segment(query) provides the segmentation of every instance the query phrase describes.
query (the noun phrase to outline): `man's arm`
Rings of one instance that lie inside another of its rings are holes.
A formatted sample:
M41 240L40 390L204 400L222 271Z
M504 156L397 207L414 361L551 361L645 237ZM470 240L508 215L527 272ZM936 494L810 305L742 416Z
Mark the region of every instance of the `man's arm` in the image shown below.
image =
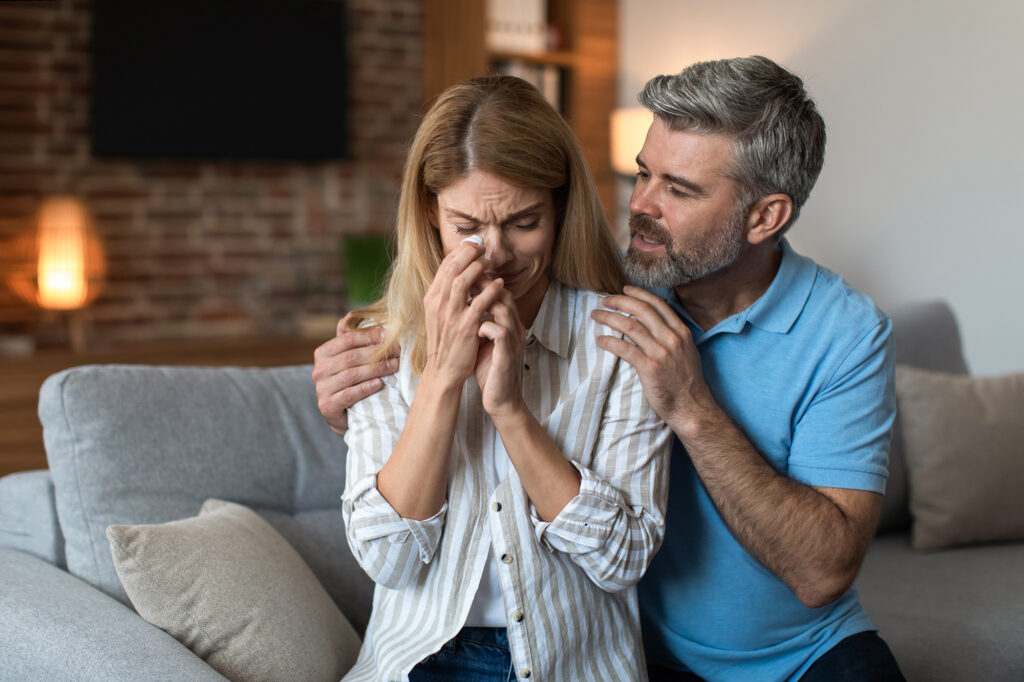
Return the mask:
M347 330L346 326L351 312L338 322L336 336L318 347L314 353L314 367L312 375L315 385L319 410L333 431L343 436L348 427L347 410L351 405L380 390L383 385L380 378L394 373L398 367L397 354L378 362L368 362L382 338L383 330L379 328L360 330Z
M627 295L608 298L605 306L633 316L598 310L592 314L597 321L625 334L633 343L607 336L598 337L598 345L631 363L637 370L649 402L681 440L719 513L740 543L761 563L786 583L806 607L820 607L838 598L850 588L862 562L880 515L882 496L874 492L809 486L780 475L769 465L714 399L703 377L700 357L688 328L662 299L648 292L630 287Z

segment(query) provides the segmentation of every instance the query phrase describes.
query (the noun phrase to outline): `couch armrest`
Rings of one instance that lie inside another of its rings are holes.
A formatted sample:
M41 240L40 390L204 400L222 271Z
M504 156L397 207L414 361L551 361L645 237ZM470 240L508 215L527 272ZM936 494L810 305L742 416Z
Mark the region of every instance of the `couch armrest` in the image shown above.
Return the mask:
M56 512L54 485L49 470L36 470L12 473L0 479L0 547L19 550L44 559L59 568L66 568L64 549L64 539Z
M145 621L132 610L93 587L41 559L19 551L0 548L0 653L5 679L122 680L225 680L217 672L171 636Z

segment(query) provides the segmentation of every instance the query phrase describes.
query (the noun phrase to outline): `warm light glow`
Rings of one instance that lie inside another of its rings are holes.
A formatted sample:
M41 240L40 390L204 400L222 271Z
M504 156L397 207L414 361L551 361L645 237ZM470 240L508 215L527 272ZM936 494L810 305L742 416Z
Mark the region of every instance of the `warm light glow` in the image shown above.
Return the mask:
M55 198L43 205L39 221L38 244L38 305L50 309L73 309L83 306L87 300L88 284L86 277L87 239L87 217L80 203L70 198Z
M93 229L89 214L84 205L76 197L58 196L44 200L32 230L25 233L0 248L0 265L5 281L16 294L33 305L52 310L71 310L83 307L96 298L102 290L106 270L102 246Z
M653 119L651 112L642 107L616 109L612 112L611 121L611 156L613 169L618 173L626 175L633 175L637 172L636 157L642 148L649 127Z

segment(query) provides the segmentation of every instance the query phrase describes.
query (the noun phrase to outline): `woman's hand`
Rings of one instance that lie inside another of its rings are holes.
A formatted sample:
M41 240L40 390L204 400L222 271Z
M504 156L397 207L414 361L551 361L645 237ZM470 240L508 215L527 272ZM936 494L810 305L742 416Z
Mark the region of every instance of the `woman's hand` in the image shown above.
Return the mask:
M424 299L426 319L427 361L423 376L436 379L450 387L460 386L473 372L479 348L478 332L485 314L503 290L503 282L499 279L490 282L477 294L470 297L485 268L479 258L484 248L470 241L462 243L444 258Z
M525 339L525 330L520 320L513 296L508 290L502 289L489 309L490 318L480 325L478 335L481 340L475 371L476 378L481 389L483 406L493 420L514 414L518 410L525 409L522 380Z

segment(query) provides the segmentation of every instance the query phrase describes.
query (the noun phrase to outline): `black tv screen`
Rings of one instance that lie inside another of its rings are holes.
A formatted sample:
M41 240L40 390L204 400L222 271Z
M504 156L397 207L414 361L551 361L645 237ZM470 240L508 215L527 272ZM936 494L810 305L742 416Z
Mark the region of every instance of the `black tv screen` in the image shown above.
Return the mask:
M346 12L341 0L93 0L91 146L96 157L201 159L329 160L347 157L347 117Z

